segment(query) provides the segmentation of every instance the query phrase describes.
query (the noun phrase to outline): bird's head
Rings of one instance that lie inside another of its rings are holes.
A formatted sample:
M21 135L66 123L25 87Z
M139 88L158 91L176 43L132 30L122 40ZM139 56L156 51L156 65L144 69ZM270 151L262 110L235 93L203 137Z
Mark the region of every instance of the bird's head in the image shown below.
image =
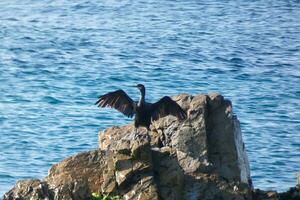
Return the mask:
M145 92L145 88L144 85L140 84L137 84L136 86L143 94Z

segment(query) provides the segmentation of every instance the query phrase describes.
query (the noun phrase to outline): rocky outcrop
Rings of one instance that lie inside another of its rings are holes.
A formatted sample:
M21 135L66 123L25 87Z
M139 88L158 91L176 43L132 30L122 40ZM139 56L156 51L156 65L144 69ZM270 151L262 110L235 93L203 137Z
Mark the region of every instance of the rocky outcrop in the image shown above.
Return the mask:
M179 123L175 117L170 116L154 122L149 133L150 137L153 172L157 190L160 199L204 199L217 198L233 199L237 198L242 199L250 199L251 180L248 159L245 150L245 146L242 140L238 119L233 115L231 101L225 100L221 95L215 94L210 95L200 95L196 96L186 95L180 95L173 98L187 111L188 116L188 120ZM134 137L134 130L131 124L124 127L112 127L99 134L99 148L104 151L114 151L124 146L133 147L135 142ZM147 135L146 129L140 128L139 131L140 135Z
M3 199L6 200L23 200L32 199L53 199L53 194L51 190L49 190L47 183L41 181L37 179L31 179L33 180L28 180L18 181L14 187L14 188L5 194L4 195Z
M231 102L217 94L193 96L185 94L172 98L188 113L188 119L181 123L171 115L154 122L151 127L151 131L147 132L145 128L139 128L137 135L132 125L109 128L99 133L99 149L78 154L52 166L47 177L43 181L37 180L19 181L12 190L5 194L4 200L19 199L53 199L57 200L64 199L84 200L91 199L91 193L108 194L117 194L126 199L136 199L143 200L154 199L179 200L183 199L192 200L196 199L209 200L215 199L234 200L244 200L262 198L267 195L262 191L252 191L252 187L248 160L240 129L239 122L233 113ZM280 196L276 193L276 199Z
M289 189L289 190L285 192L279 193L275 191L264 191L259 189L255 189L253 192L253 200L300 200L300 186L298 185L295 187L293 187Z

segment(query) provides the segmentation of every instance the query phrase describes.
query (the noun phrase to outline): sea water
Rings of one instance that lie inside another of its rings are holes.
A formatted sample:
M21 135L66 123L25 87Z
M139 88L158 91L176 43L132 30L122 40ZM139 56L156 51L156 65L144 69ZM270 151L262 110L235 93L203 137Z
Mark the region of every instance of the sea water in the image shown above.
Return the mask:
M99 95L121 88L127 92L133 99L137 99L139 94L137 90L128 86L140 83L146 84L147 90L147 100L153 102L165 95L171 96L181 93L199 94L203 93L218 92L233 102L234 110L241 123L242 132L250 162L254 187L263 189L284 190L296 184L296 174L300 169L300 1L243 1L189 0L185 1L173 0L103 0L99 1L43 0L0 0L0 195L7 191L20 179L43 178L51 165L79 152L97 148L98 142L97 136L99 131L114 125L124 125L132 121L113 109L98 109L94 104Z

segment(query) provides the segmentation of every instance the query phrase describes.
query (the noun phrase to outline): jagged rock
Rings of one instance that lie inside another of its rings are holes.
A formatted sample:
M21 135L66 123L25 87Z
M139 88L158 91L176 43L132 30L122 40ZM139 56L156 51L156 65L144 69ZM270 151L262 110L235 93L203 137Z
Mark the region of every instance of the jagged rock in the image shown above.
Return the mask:
M188 119L183 122L178 122L176 118L172 116L168 116L153 123L151 127L151 132L147 133L146 129L139 128L140 134L149 134L152 147L152 151L154 178L157 184L159 198L164 199L208 199L212 198L239 199L251 199L251 184L249 164L242 139L238 119L233 115L231 103L218 94L193 96L185 94L172 98L188 112ZM121 149L125 146L132 146L137 143L132 140L134 133L133 125L128 125L123 127L114 127L106 130L99 134L99 148L102 150L110 150ZM234 190L234 186L244 184L245 191ZM208 176L208 174L217 174L214 179L203 179L202 176ZM203 192L211 190L210 195L203 196ZM206 182L203 180L211 180Z
M125 199L142 200L155 199L170 200L192 200L196 199L207 200L218 199L231 200L247 200L263 198L270 199L275 199L279 197L286 198L285 194L269 193L260 190L252 193L249 165L240 129L239 122L233 113L231 102L224 99L220 94L202 95L193 96L185 94L172 98L188 113L188 119L180 123L175 117L169 116L154 122L149 132L143 128L139 128L136 135L132 124L125 126L108 128L99 134L99 149L78 154L62 161L52 166L47 177L43 181L37 180L24 181L18 182L14 188L4 195L4 200L22 199L89 200L93 192L108 194L118 194ZM298 188L286 195L298 195Z
M290 188L287 192L279 193L280 200L300 200L300 186L298 185L295 187Z
M24 200L31 199L48 200L53 199L53 194L51 190L49 190L47 183L41 181L37 179L34 179L30 180L18 181L14 187L10 191L5 194L4 195L3 199L6 200Z
M158 199L157 187L154 180L150 140L149 136L146 134L139 134L137 135L133 134L129 137L124 137L115 142L114 145L111 145L109 151L114 152L114 163L115 177L118 187L118 193L122 195L126 199L138 199L142 200L153 199Z
M253 200L300 200L300 186L298 185L295 187L291 187L288 191L280 193L278 193L275 191L264 191L259 189L255 189L253 192Z
M159 194L162 200L163 199L170 199L177 200L182 199L182 190L183 186L184 174L177 160L176 153L175 151L168 147L164 147L160 149L153 149L152 153L153 157L154 174L156 175L156 179L158 186Z
M54 192L56 199L89 199L92 192L99 192L100 188L99 186L104 182L103 173L106 169L106 160L104 159L105 153L97 150L81 153L66 159L59 163L52 166L49 171L49 175L44 179L48 184L50 189Z
M253 192L253 200L279 200L279 197L276 191L264 191L259 189L255 189Z
M231 180L241 181L245 183L251 183L249 164L241 134L238 119L233 115L231 102L224 99L221 95L215 94L210 95L199 95L195 96L185 95L180 95L173 98L175 100L183 107L187 109L188 119L183 124L179 124L173 117L167 117L154 123L154 132L157 132L161 134L162 143L188 155L192 159L191 161L198 164L201 163L200 167L202 171L210 171L213 166L218 173L224 178Z

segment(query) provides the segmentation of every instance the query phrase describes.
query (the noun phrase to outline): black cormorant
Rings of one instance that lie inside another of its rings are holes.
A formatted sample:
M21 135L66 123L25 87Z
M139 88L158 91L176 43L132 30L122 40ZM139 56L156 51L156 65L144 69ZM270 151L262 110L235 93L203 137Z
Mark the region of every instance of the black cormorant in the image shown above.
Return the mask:
M186 114L184 110L174 101L169 97L165 96L155 103L149 103L145 101L145 87L141 84L135 85L139 90L141 94L139 101L134 101L122 90L117 90L113 92L110 92L99 97L98 101L95 104L99 107L111 107L116 109L128 117L133 117L135 114L134 125L137 132L137 128L141 126L146 127L148 131L152 120L156 120L160 118L165 116L170 115L176 116L180 121L186 119Z

